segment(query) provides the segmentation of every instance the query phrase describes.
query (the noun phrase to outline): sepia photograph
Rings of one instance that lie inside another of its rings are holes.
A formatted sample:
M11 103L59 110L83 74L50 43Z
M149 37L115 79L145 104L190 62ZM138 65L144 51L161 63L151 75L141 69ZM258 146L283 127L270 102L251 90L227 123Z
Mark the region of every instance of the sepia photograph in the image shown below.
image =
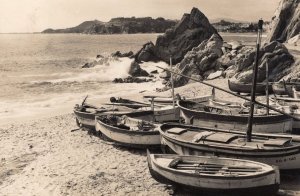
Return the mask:
M99 0L0 0L0 196L144 196L192 196L196 195L211 196L300 196L300 0Z

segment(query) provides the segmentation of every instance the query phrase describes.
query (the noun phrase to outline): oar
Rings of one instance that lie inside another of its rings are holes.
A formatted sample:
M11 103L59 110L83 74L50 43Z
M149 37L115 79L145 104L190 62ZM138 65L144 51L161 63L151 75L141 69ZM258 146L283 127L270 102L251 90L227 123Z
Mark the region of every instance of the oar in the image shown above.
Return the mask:
M166 71L168 71L175 74L189 79L203 84L217 89L232 95L248 101L250 101L252 100L244 96L237 94L234 93L230 91L226 90L214 85L208 83L191 77L185 75L180 73L178 73L168 69L160 67L161 66L155 66ZM269 109L270 109L277 112L288 116L292 118L300 121L300 118L298 118L292 115L275 108L271 106L269 106ZM266 107L268 107L267 105L257 101L255 101L255 104L260 105Z

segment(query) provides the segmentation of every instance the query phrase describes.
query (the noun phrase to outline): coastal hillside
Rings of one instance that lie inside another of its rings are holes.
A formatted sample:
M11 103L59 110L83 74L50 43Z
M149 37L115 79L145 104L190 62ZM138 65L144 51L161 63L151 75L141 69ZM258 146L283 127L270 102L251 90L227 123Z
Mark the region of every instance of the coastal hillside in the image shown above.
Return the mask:
M133 17L129 18L119 17L117 18L113 18L108 22L102 22L97 20L91 21L86 21L78 25L79 26L63 29L47 29L41 32L44 33L74 33L95 34L120 34L149 33L162 33L176 24L177 20L168 20L161 17L154 19L150 17L138 18Z

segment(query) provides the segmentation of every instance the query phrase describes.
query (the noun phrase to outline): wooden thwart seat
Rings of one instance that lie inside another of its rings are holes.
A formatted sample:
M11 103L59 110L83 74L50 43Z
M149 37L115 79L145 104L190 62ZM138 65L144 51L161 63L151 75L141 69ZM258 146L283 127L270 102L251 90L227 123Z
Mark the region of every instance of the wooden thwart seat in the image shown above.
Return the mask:
M231 134L225 133L218 133L207 131L203 131L205 132L198 133L198 134L194 136L193 142L207 141L212 142L225 143L229 143L233 140L238 138L238 135Z

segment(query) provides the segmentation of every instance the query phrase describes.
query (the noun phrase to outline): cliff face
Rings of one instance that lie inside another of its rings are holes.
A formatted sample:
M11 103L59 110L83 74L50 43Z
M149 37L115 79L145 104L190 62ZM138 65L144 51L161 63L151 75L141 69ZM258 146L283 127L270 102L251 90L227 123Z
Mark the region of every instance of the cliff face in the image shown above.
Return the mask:
M105 23L97 20L91 21L86 21L75 27L64 29L56 29L58 30L48 29L45 30L41 33L76 33L97 34L114 34L129 33L127 34L134 33L162 33L176 24L176 21L170 20L166 20L163 18L152 19L151 17L139 18L132 17L130 18L126 18L120 17L122 18L112 18L109 22Z
M272 20L271 30L268 35L267 38L266 42L270 42L276 40L283 42L299 34L300 32L300 0L281 0L281 1L278 7Z

